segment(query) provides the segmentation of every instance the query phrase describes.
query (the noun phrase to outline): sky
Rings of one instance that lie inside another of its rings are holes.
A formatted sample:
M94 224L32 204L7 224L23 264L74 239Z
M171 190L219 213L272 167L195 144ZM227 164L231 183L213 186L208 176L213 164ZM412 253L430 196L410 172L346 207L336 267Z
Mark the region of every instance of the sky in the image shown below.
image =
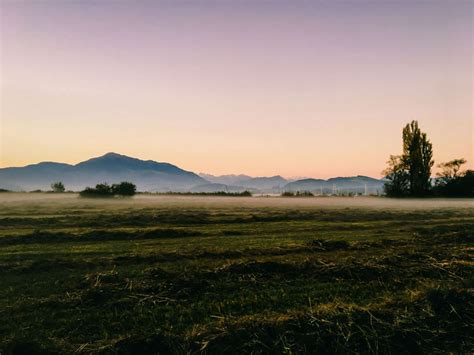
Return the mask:
M433 142L435 163L461 157L468 159L468 167L473 168L473 80L473 0L387 1L383 0L321 1L221 0L209 1L15 0L0 0L1 22L1 82L0 167L18 166L45 161L76 163L111 151L135 157L171 163L187 170L215 174L244 173L256 176L319 177L362 175L380 177L390 154L401 154L401 130L410 120L417 120Z

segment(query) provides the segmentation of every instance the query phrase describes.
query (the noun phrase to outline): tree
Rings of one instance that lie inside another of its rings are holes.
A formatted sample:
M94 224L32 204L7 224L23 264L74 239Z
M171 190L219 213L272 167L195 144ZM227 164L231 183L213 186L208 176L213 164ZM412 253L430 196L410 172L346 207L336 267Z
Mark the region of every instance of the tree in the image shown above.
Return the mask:
M135 195L136 191L136 185L130 182L122 182L119 184L113 184L111 190L112 188L112 193L115 195L127 196L131 196Z
M421 196L428 194L431 189L431 169L434 163L432 159L433 152L431 143L428 139L426 133L421 132L417 121L412 121L403 128L402 136L403 140L403 154L399 156L391 155L388 163L388 167L383 173L387 180L384 188L387 195L392 196L402 196L406 195Z
M406 168L405 164L402 159L402 156L398 155L391 155L389 160L387 162L388 168L381 173L385 176L388 181L384 184L384 188L385 192L388 196L403 196L408 194L409 190L409 175Z
M461 174L444 184L440 184L435 187L435 192L438 196L447 197L474 197L474 170L467 170Z
M442 171L436 174L438 175L437 185L445 185L452 181L452 180L456 179L464 174L464 173L460 171L462 165L464 165L467 161L462 158L458 159L455 159L448 162L438 164L438 168L442 169Z
M438 178L436 182L435 190L435 194L444 197L470 197L474 196L474 171L470 170L465 171L461 171L461 166L467 162L464 158L456 159L440 164L437 166L443 170L437 174Z
M51 184L51 189L56 193L61 193L65 191L65 187L63 183L59 181Z
M113 197L112 189L111 186L106 183L102 183L104 184L97 184L95 188L87 187L82 191L80 192L80 196L85 197Z
M105 183L101 183L103 184L97 184L95 188L95 189L97 192L97 194L106 196L107 195L113 195L112 188L109 184Z
M431 143L428 139L426 133L421 132L417 121L413 121L406 125L403 130L403 153L402 158L403 164L407 169L409 176L409 191L411 195L421 196L427 194L431 188L431 169L434 163L432 159L433 152Z
M136 187L133 183L127 182L123 182L119 184L114 184L111 186L106 183L101 184L97 184L95 188L88 187L79 193L81 197L112 197L116 195L127 196L133 196L136 192Z

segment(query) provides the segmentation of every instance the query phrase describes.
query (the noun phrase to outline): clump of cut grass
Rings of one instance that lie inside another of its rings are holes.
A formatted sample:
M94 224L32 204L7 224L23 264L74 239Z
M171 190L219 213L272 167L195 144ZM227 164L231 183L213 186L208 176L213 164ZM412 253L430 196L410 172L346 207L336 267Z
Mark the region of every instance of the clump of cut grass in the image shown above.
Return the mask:
M315 239L308 244L313 248L325 251L343 250L347 250L351 247L350 243L344 240L325 240Z

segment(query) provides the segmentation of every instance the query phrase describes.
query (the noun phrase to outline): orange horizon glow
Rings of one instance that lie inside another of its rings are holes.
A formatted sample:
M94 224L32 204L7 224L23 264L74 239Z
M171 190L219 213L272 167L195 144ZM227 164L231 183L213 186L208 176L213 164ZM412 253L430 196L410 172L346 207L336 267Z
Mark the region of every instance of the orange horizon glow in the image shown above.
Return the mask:
M141 159L167 162L197 173L326 178L337 176L365 175L379 178L390 154L401 154L401 128L415 118L433 142L435 164L463 156L469 163L464 167L474 169L473 136L473 3L436 1L288 2L269 1L260 3L202 1L190 4L167 2L86 2L30 1L1 3L1 79L0 168L52 161L74 164L112 151Z

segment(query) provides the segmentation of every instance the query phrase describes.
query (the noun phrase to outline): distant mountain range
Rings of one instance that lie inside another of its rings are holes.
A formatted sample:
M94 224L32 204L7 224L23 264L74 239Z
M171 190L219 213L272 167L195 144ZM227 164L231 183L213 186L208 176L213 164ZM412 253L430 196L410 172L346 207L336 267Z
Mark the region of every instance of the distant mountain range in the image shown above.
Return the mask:
M125 181L133 182L139 191L162 192L170 191L183 192L213 192L220 191L237 192L248 190L254 193L280 193L284 191L309 191L317 193L378 193L382 191L384 181L364 176L344 177L331 178L327 180L315 179L288 180L280 176L264 177L253 177L246 175L231 175L215 176L207 174L197 174L182 169L174 165L150 160L146 161L114 153L109 153L99 157L90 159L75 165L51 162L44 162L23 167L7 168L0 169L0 188L16 191L49 190L52 182L62 181L68 190L79 191L86 187L105 182L114 183Z
M47 162L16 168L8 168L0 169L0 188L8 189L17 191L22 190L49 189L52 182L57 181L62 181L68 189L77 191L102 182L114 183L122 181L130 181L136 184L139 191L186 191L195 186L208 182L194 173L186 171L168 163L157 162L149 160L145 161L114 153L108 153L103 156L95 158L73 165Z
M275 189L281 189L291 180L287 180L280 176L264 177L253 177L246 175L229 175L215 176L207 174L200 174L201 177L212 183L217 184L223 184L229 186L237 186L249 188L257 190L261 190L265 191Z
M347 177L338 177L325 180L319 179L303 179L288 183L284 188L285 191L290 191L294 192L299 191L308 191L323 194L354 193L360 193L375 194L382 193L383 189L384 181L365 176L357 175L359 176Z

